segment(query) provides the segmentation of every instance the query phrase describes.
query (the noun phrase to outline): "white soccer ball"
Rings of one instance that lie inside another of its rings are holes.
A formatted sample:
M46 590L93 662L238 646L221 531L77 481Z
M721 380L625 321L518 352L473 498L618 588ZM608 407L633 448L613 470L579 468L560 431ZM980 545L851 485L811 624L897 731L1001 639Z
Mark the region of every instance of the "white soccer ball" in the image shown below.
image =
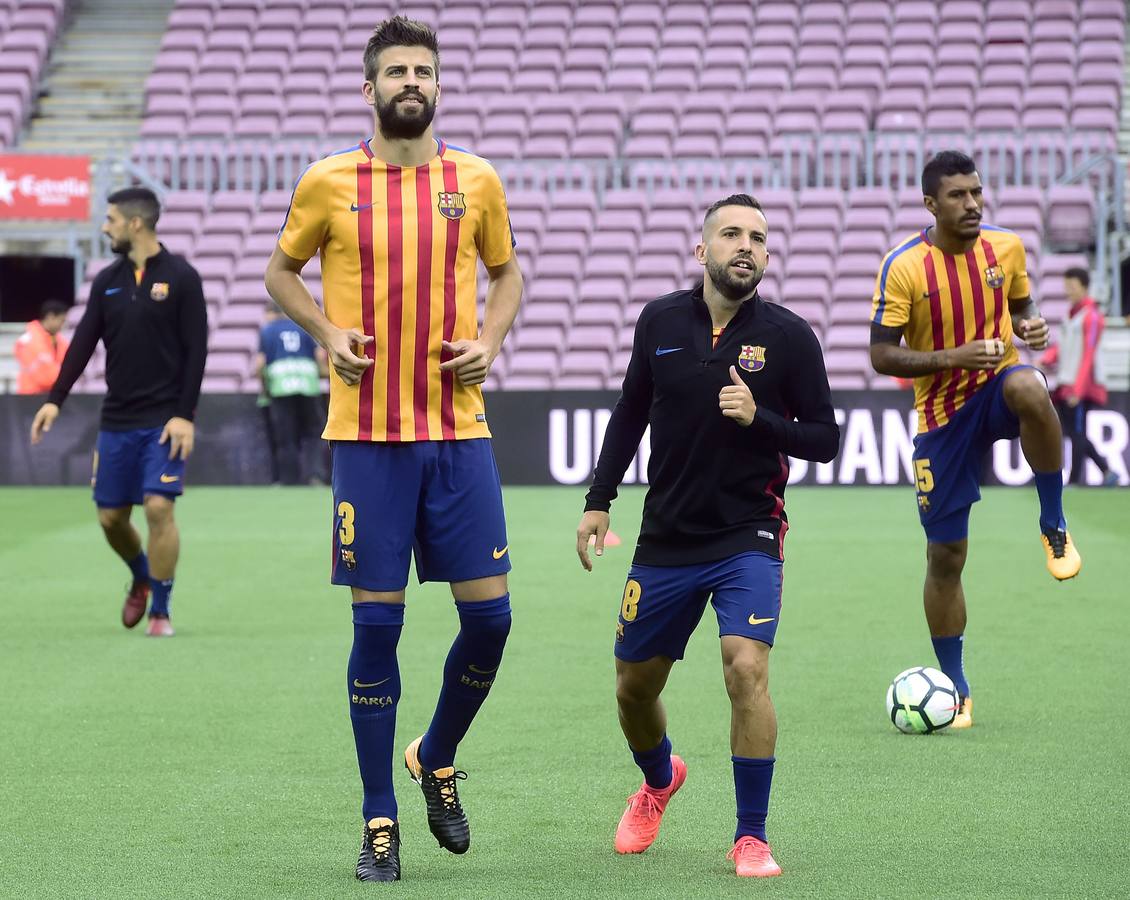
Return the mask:
M888 689L886 697L887 712L892 723L902 732L924 734L933 732L952 724L959 707L959 698L952 680L938 669L931 667L914 667L904 671L895 677Z

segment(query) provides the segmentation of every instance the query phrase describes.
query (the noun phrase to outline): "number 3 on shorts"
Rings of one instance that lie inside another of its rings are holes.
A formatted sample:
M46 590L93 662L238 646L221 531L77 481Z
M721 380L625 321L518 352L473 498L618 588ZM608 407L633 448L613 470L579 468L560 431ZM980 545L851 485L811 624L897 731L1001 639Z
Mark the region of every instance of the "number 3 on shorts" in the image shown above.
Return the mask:
M355 514L354 508L351 503L342 500L337 507L337 513L340 518L340 524L338 532L339 542L341 546L347 546L353 543L355 536L354 518Z
M934 487L934 478L930 468L931 463L930 459L924 458L914 461L917 490L921 493L929 493Z
M642 589L638 581L632 579L628 579L622 598L621 617L624 622L631 622L636 619L638 611L638 604L642 593Z

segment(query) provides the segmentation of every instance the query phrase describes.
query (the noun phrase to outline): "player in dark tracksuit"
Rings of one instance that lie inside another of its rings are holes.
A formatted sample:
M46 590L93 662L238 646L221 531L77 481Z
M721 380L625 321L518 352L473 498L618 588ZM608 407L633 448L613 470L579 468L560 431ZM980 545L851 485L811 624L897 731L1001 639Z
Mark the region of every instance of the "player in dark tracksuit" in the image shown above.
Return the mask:
M776 717L767 689L768 658L781 608L783 541L788 526L783 507L789 456L826 462L836 455L839 439L820 345L808 324L795 314L758 296L757 286L768 262L766 217L752 196L736 195L717 202L706 215L697 257L707 270L702 286L660 297L641 312L621 396L612 414L577 534L577 550L584 568L591 569L587 541L594 536L596 553L601 556L611 502L648 424L652 427L649 483L639 541L621 602L615 647L619 720L646 783L630 799L615 836L618 853L643 852L657 836L662 810L687 777L683 759L672 755L660 693L710 599L718 618L725 678L732 705L731 745L739 822L732 852L738 876L780 875L766 840L765 825L774 759Z
M103 230L119 258L95 277L87 305L48 400L36 414L32 427L32 443L38 443L54 422L67 395L82 372L101 338L106 348L106 391L94 463L93 493L103 531L109 544L129 566L133 580L122 611L122 624L131 629L144 617L152 593L147 635L172 637L169 607L180 537L174 518L174 499L183 492L185 461L193 449L195 412L207 353L207 317L200 276L186 260L167 251L158 241L155 228L161 210L156 196L147 188L133 187L110 194ZM148 556L130 520L133 505L143 504L148 527Z

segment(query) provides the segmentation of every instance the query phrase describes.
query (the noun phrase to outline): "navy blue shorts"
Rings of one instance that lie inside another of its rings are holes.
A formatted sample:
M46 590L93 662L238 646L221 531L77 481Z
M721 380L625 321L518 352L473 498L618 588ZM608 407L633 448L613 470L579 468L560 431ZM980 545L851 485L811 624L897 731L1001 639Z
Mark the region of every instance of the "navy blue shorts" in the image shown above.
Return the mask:
M185 463L184 459L169 460L170 442L159 444L162 427L127 431L99 431L94 458L92 484L94 500L98 507L117 508L142 503L145 495L163 495L172 499L183 493Z
M708 563L680 566L649 566L633 564L629 571L620 609L616 633L615 656L623 661L640 662L659 655L675 660L683 658L688 640L699 623L709 598L714 608L719 626L719 635L739 635L773 645L781 608L783 580L783 565L780 559L758 551L751 551Z
M915 437L913 457L920 519L929 542L955 542L967 538L970 508L980 497L981 470L986 455L995 441L1019 436L1019 420L1006 404L1004 396L1004 383L1009 374L1032 366L1016 365L1003 370L988 382L942 427Z
M503 574L511 570L500 481L489 438L464 440L387 443L341 441L333 443L332 489L334 514L332 583L374 591L398 591L406 588L413 552L419 581L459 582Z

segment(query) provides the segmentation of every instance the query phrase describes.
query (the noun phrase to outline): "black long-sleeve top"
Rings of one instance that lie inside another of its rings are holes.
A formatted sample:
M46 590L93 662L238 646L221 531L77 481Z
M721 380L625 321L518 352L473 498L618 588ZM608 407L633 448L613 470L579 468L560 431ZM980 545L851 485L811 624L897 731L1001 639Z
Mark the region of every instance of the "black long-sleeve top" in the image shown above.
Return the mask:
M787 522L783 507L789 456L827 463L837 454L839 440L821 348L808 323L791 311L755 296L741 305L713 347L712 323L701 286L673 293L648 303L637 320L633 348L620 397L610 419L584 509L607 511L648 424L651 428L650 480L634 562L647 565L681 565L705 562L756 549L780 557ZM745 427L721 414L718 392L731 382L729 367L734 365L758 405L753 422Z
M175 416L193 420L203 377L207 348L207 314L200 276L183 257L169 253L162 244L160 251L147 260L139 282L132 261L125 255L101 271L93 281L89 299L48 400L61 405L88 362L100 338L105 343L107 392L102 409L102 429L112 431L159 427Z

